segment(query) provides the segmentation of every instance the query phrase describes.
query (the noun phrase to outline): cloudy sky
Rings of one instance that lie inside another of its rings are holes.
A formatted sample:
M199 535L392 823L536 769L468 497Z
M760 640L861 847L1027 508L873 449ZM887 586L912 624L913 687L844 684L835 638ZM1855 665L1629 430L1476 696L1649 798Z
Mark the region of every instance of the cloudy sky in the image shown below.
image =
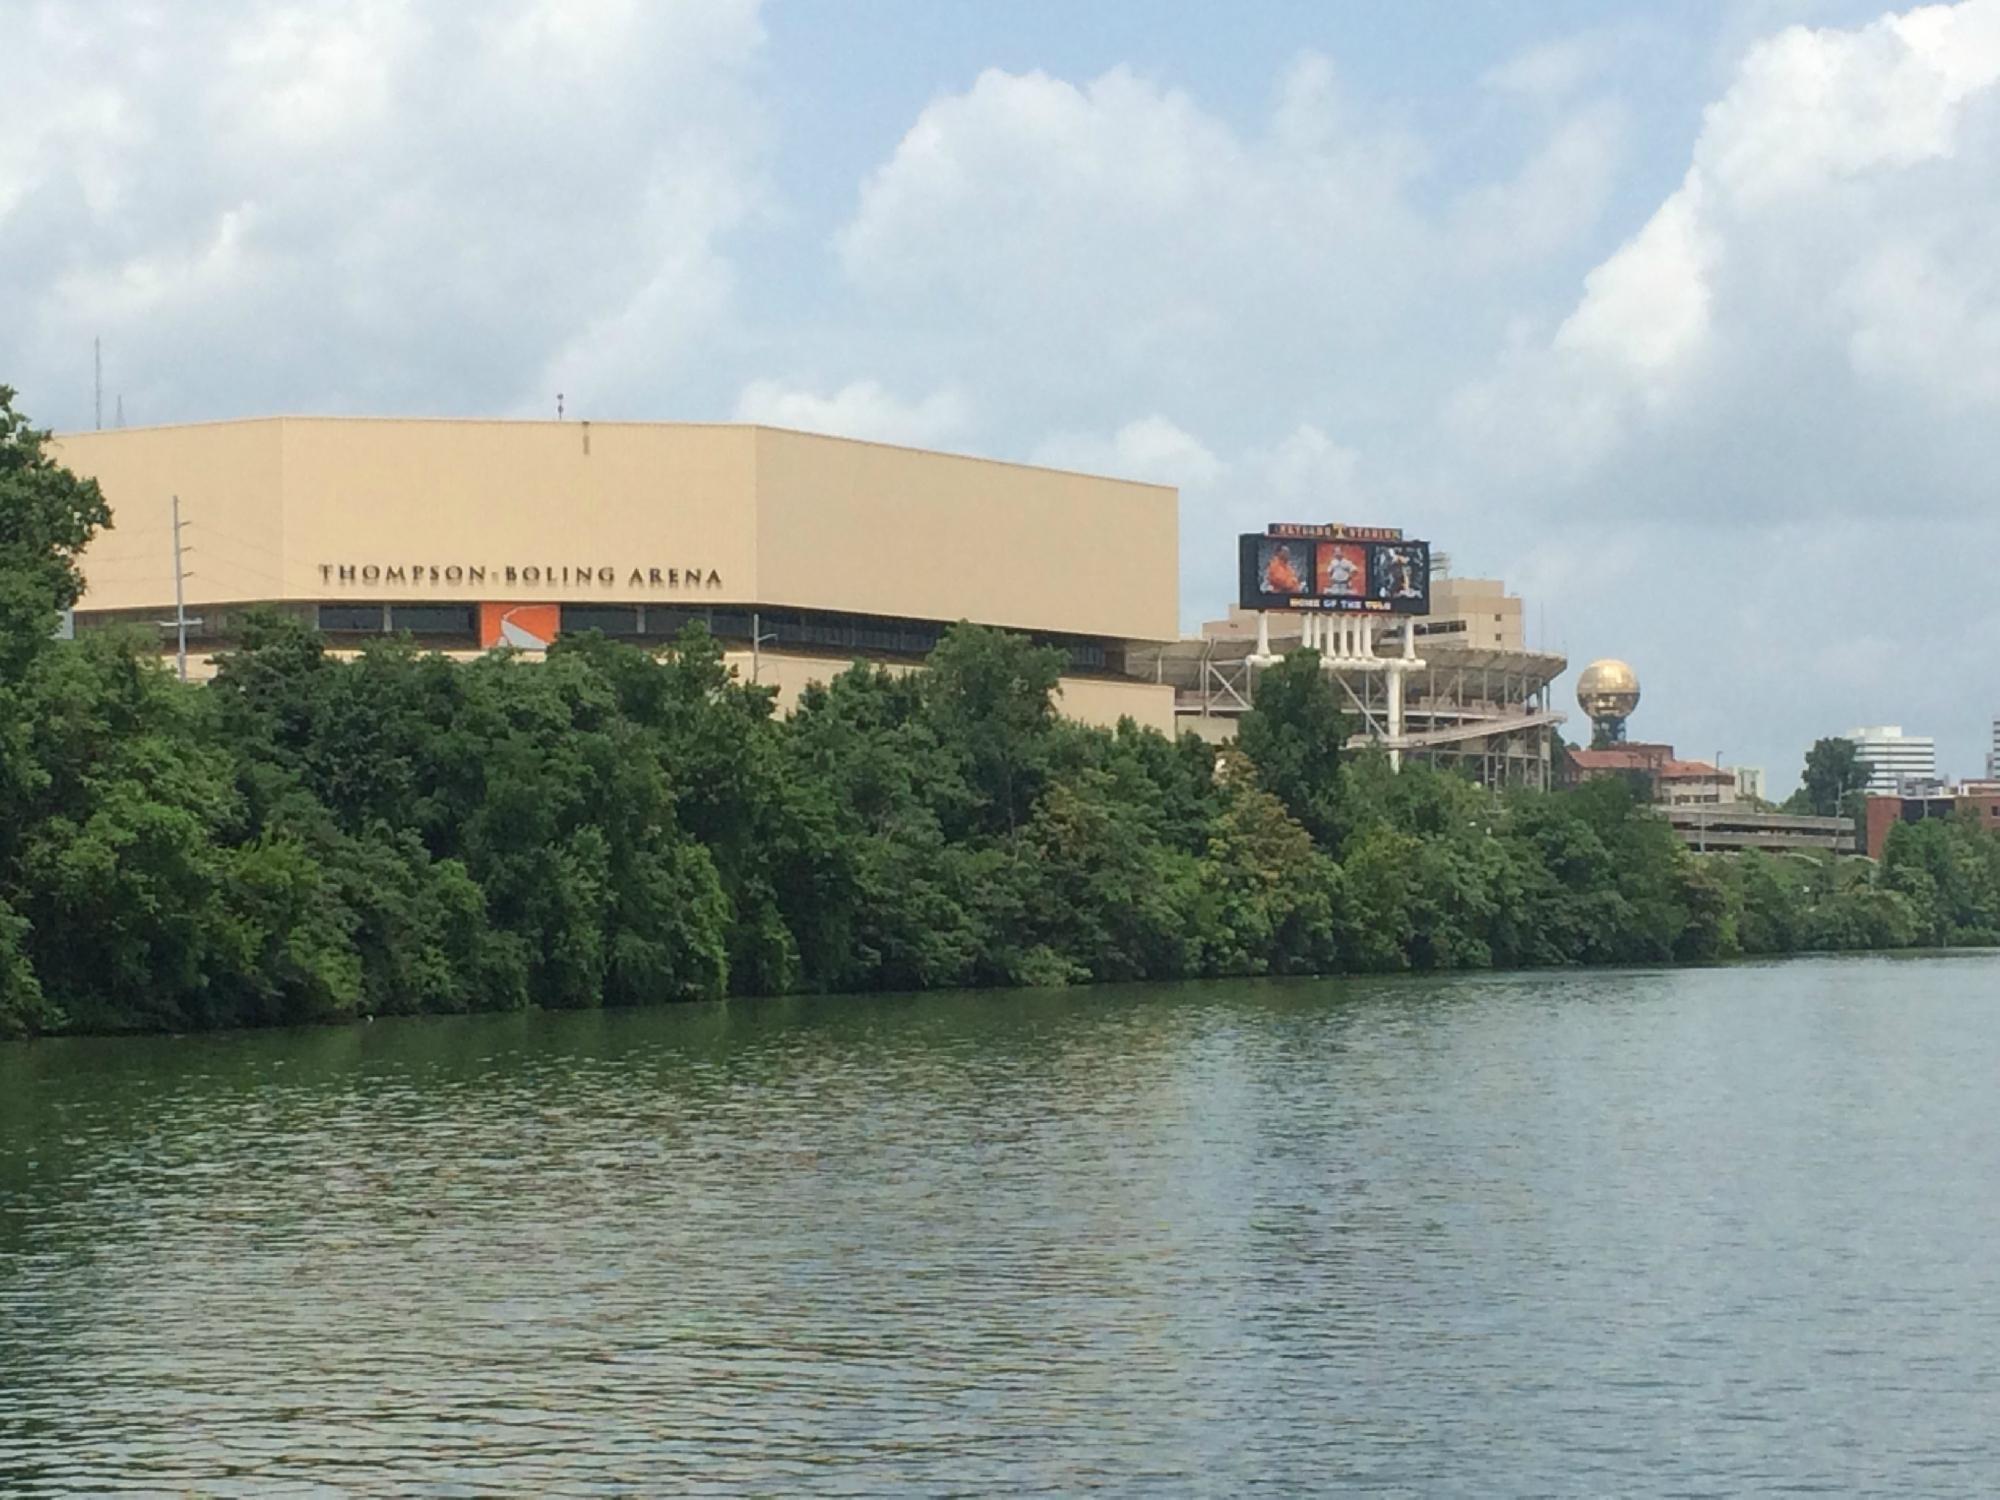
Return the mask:
M1813 736L1882 721L1938 736L1947 771L1979 772L2000 681L2000 0L1893 11L1837 0L1250 3L1226 7L1066 1L485 0L485 4L0 1L0 377L43 425L90 425L92 336L104 339L106 407L135 424L281 412L550 415L559 390L573 416L757 420L1153 478L1181 486L1184 620L1218 612L1231 588L1233 533L1278 517L1400 524L1526 597L1531 636L1571 657L1626 656L1646 683L1634 734L1767 768L1783 790Z

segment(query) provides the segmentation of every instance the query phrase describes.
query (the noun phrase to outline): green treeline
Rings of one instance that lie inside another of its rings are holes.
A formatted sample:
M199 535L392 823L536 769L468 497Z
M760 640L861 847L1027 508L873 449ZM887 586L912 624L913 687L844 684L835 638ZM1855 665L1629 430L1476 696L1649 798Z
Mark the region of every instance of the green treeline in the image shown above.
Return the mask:
M458 665L390 641L342 661L294 618L255 620L211 686L186 688L158 667L154 640L108 632L55 642L56 610L77 597L76 553L108 517L95 487L56 468L0 390L0 1033L201 1028L514 1007L628 1005L748 993L1587 963L1701 961L1746 954L2000 939L2000 839L1947 822L1898 829L1884 862L1690 855L1621 782L1560 794L1491 794L1453 775L1340 754L1347 728L1310 652L1265 672L1235 753L1134 728L1086 729L1054 712L1060 656L1002 632L960 625L918 674L855 665L778 718L769 692L730 675L716 643L696 631L659 654L588 637L561 641L540 664L502 654Z

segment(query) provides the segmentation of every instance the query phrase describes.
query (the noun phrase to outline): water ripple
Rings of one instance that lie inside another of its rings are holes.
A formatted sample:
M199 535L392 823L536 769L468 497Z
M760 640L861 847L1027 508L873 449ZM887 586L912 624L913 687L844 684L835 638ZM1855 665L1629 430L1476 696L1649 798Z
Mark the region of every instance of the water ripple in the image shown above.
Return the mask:
M840 1000L403 1023L282 1035L72 1042L0 1049L0 1490L8 1494L1100 1494L1719 1495L1755 1491L1988 1495L2000 1487L2000 1123L1989 1103L2000 1064L2000 962L1814 962L1716 971Z

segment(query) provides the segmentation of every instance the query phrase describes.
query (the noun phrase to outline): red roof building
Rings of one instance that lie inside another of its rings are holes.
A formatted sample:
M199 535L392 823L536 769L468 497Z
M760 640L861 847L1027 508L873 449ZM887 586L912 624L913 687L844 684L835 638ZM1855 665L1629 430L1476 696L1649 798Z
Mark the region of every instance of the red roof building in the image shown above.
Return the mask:
M1735 774L1705 762L1677 759L1670 744L1626 743L1598 749L1574 749L1567 752L1567 769L1571 785L1612 775L1642 777L1650 783L1652 801L1667 806L1732 803L1737 799Z

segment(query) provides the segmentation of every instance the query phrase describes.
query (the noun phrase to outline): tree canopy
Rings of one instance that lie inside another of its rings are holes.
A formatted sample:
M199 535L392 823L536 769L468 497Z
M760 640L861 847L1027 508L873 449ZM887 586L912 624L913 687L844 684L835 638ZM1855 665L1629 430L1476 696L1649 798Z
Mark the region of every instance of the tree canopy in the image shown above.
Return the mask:
M2000 839L1968 824L1897 828L1883 862L1691 854L1629 787L1601 781L1568 793L1492 793L1448 772L1346 751L1347 720L1314 652L1299 652L1263 673L1231 749L1136 727L1088 728L1058 716L1061 654L996 629L956 625L921 672L859 663L806 690L790 715L728 669L719 643L695 627L664 651L567 636L537 662L506 652L456 664L392 639L343 658L292 615L253 616L207 686L184 686L160 667L156 640L110 629L55 643L56 611L78 598L77 554L110 519L96 487L61 470L0 391L0 1034L264 1025L484 1009L639 1005L738 994L1585 963L1702 961L1742 954L2000 940ZM1816 748L1826 787L1847 785L1847 763Z
M1786 803L1787 810L1824 816L1855 815L1857 795L1867 784L1869 769L1859 758L1855 744L1846 738L1828 737L1817 740L1807 752L1800 787Z

